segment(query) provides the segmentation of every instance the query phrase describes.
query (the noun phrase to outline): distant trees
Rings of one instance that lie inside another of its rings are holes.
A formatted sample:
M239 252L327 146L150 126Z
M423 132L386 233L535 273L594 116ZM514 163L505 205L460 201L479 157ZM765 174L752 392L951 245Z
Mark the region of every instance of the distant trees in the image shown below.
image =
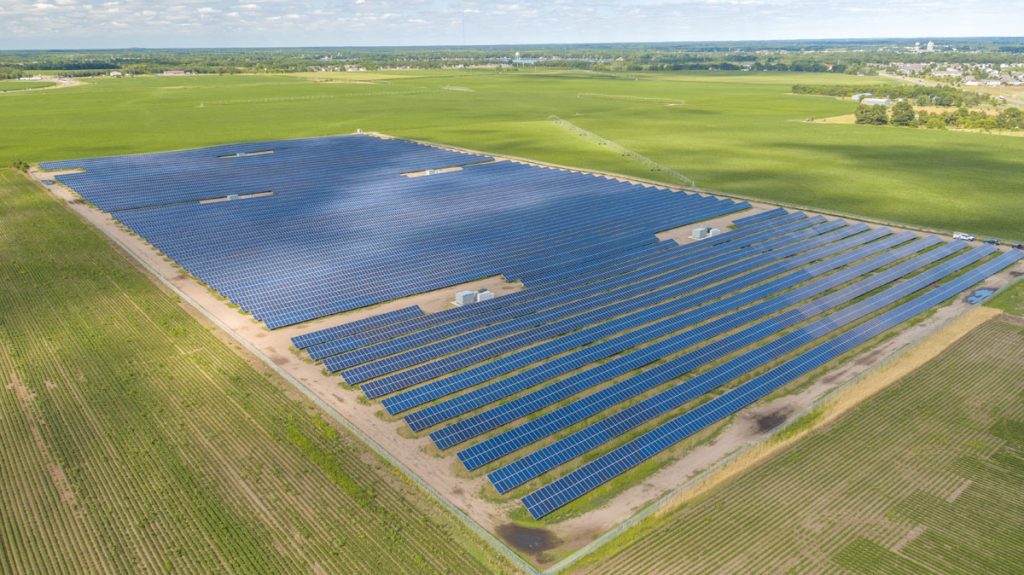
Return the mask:
M1024 112L1017 108L1008 108L1001 111L996 118L996 123L998 128L1011 130L1018 129L1024 129Z
M855 111L855 123L859 124L880 125L885 125L889 123L888 115L886 107L882 105L868 105L860 104Z
M897 126L911 126L915 123L916 115L913 106L905 100L901 100L893 105L891 112L890 123Z
M951 128L977 130L1024 130L1024 111L1017 108L1006 108L996 114L980 109L970 109L962 107L946 112L933 113L925 110L916 111L910 102L903 100L895 103L890 110L881 105L870 105L860 104L855 111L855 123L870 125L886 125L940 129Z
M874 96L912 101L921 106L931 105L940 106L975 106L993 101L990 95L963 91L953 87L945 86L928 86L897 84L859 85L797 84L791 88L793 93L799 94L822 95L838 97L849 97L859 93L870 93Z
M928 128L937 129L954 128L963 129L986 130L1000 129L1007 130L1017 130L1024 129L1024 113L1020 109L1011 107L1002 110L994 115L981 110L971 110L964 108L942 113L930 113L926 111L921 111L913 125Z

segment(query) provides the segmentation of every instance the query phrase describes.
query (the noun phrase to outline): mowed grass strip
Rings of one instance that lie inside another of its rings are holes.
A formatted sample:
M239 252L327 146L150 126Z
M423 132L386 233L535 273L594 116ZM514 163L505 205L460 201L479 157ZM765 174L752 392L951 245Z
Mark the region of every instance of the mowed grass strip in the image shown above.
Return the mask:
M0 80L0 92L12 92L25 90L42 88L55 85L55 82L43 81L2 80Z
M240 356L137 270L98 233L15 171L0 171L0 467L0 571L6 573L313 573L491 573L511 570L486 545L348 433L336 429L265 367Z
M1012 284L985 304L987 306L996 308L1017 316L1024 317L1024 279L1018 279Z
M701 187L768 200L945 230L1024 241L1024 209L1018 184L1024 171L1024 138L940 130L813 123L804 120L851 114L857 104L849 100L790 94L793 84L878 84L879 78L826 74L768 73L667 73L599 74L580 72L417 71L406 74L364 76L373 83L325 82L284 75L98 78L73 89L12 93L0 111L0 166L20 159L31 162L178 149L224 143L347 133L362 129L527 158L657 179L668 176L548 120L552 114L693 178Z
M586 573L821 573L1013 573L1024 561L1024 497L1024 392L1024 321L1004 315L984 323L932 361L855 409L824 431L812 435L767 462L709 494L638 527L600 550L576 571Z

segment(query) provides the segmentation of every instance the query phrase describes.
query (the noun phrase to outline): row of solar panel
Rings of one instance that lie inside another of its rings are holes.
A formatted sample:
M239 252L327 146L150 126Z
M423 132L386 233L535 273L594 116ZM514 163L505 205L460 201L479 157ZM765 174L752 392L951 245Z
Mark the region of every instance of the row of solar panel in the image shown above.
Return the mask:
M61 176L89 200L108 211L195 276L273 328L501 273L532 283L531 270L549 273L592 264L595 260L630 255L639 247L658 252L654 232L745 209L747 204L635 185L601 177L508 162L468 165L489 159L401 141L354 136L259 143L176 152L45 164L48 168L85 167L86 173ZM262 199L204 204L176 202L271 189L275 193ZM404 178L400 173L440 165L463 165L462 170L419 178ZM265 150L273 153L231 158L218 157Z
M467 164L487 160L488 157L437 148L405 141L385 140L363 135L343 136L230 145L168 153L146 154L42 163L43 169L58 170L85 168L87 173L63 175L60 179L80 191L103 210L110 211L211 197L211 189L222 194L253 192L251 180L287 182L292 173L301 171L310 173L321 180L333 177L389 173ZM274 153L240 157L236 155L269 150ZM227 161L221 156L237 156Z
M841 309L688 380L684 385L676 385L538 450L489 474L489 478L499 491L505 492L597 447L653 418L680 406L723 384L796 350L814 340L897 301L947 275L974 263L989 253L983 248L979 248L867 299ZM719 359L718 346L712 346L709 354L700 353L676 358L622 382L604 392L590 396L578 403L582 408L570 411L570 424L607 409L636 394L660 386L680 377L710 360ZM865 292L858 290L845 290L799 309L766 320L733 337L740 341L734 349L740 349L765 337L791 327L808 318L839 307ZM532 442L548 437L545 433L528 438Z
M409 306L362 319L300 335L292 338L292 344L298 349L302 349L328 341L332 339L358 333L370 328L393 324L412 317L418 317L423 315L422 309L417 306Z
M350 359L335 359L330 366L341 368L354 365L430 342L442 337L455 335L482 322L491 323L553 306L578 305L578 300L599 295L606 297L603 293L630 285L635 291L643 278L658 284L674 277L688 277L701 266L715 266L735 260L758 251L765 252L796 238L820 233L823 228L800 232L819 220L805 220L751 237L748 241L740 241L699 251L682 249L664 253L654 261L633 272L615 276L602 282L590 282L583 286L562 290L556 303L543 299L522 305L508 307L495 313L446 324L395 340L392 330L385 345L379 351L365 347L384 340L378 334L338 340L309 351L312 359L320 359L358 348L363 348ZM767 238L774 235L771 241L764 241L755 249L750 249L753 243ZM712 263L708 261L714 256L721 256ZM825 224L834 228L840 224Z
M381 390L390 391L417 383L436 373L449 373L487 357L571 331L621 315L618 319L599 325L598 333L588 332L584 335L576 334L577 338L590 338L597 339L644 324L667 315L672 315L705 302L708 294L714 297L755 281L759 278L770 277L783 270L797 267L819 255L817 251L752 274L726 282L705 293L678 298L705 285L737 274L769 261L767 258L780 259L809 247L813 243L821 243L838 238L840 234L854 234L856 227L848 227L812 240L797 243L764 256L717 269L709 273L643 294L639 297L581 315L564 322L508 338L509 344L490 344L441 359L429 364L373 381L362 387L369 397L380 395ZM394 413L400 406L407 408L415 405L405 396L393 402L386 401L385 406ZM436 384L429 386L430 391L452 391ZM516 363L519 358L503 358L503 364ZM556 342L554 352L568 351ZM874 238L866 235L854 241L863 242ZM841 243L830 250L843 249L849 245ZM478 350L491 352L486 356ZM345 377L353 370L342 372Z
M328 336L314 345L356 334L374 334L372 341L380 341L473 315L490 313L494 310L507 308L531 300L551 297L556 294L560 296L577 286L594 282L604 278L625 273L643 266L663 262L670 257L679 257L684 250L688 258L683 263L695 261L705 252L722 243L744 241L749 243L768 236L761 233L770 228L779 234L810 226L815 222L824 222L823 218L818 217L807 220L804 214L795 213L761 225L749 227L706 239L698 244L681 247L671 242L662 242L671 246L667 253L658 253L632 258L627 256L614 265L600 266L605 260L597 260L597 269L585 270L569 268L570 278L541 285L535 284L528 290L511 294L471 306L455 308L420 316L408 321L404 320L385 329L347 330L334 336L330 329L324 331ZM798 220L806 220L801 226L789 227ZM319 356L324 358L328 353Z
M733 232L722 237L738 234L726 247L710 242L692 246L678 246L654 256L629 260L618 266L608 266L597 272L575 274L573 279L554 286L534 287L529 290L487 302L487 304L449 310L380 329L365 332L356 337L337 339L310 350L312 357L319 359L378 342L384 341L443 324L451 325L461 318L497 317L496 314L523 313L538 309L538 303L545 306L556 305L547 301L556 294L558 303L590 295L676 269L684 265L743 248L768 238L790 234L786 237L808 237L791 234L825 221L820 217L807 219L800 213L799 221L781 225L770 231L757 230L755 234ZM599 280L618 275L613 283L595 284ZM645 268L630 275L622 275L639 268Z
M628 252L585 263L580 284L567 290L581 295L553 305L542 305L520 292L518 299L489 309L453 310L450 318L417 317L363 330L345 345L362 351L379 373L367 372L364 388L377 395L391 393L395 377L411 382L397 389L428 382L383 400L390 413L399 413L461 391L469 391L405 416L413 430L422 430L463 415L472 414L430 434L441 449L470 440L639 369L644 370L465 449L458 454L468 469L477 469L652 390L766 339L770 341L721 365L674 386L489 473L498 491L508 491L706 393L757 368L785 357L991 255L993 248L980 248L943 262L967 246L961 242L940 245L938 238L913 239L913 234L834 223L807 222L780 209L737 221L737 230L717 237L716 242L648 251L631 258ZM690 274L670 275L681 266L664 265L689 247ZM747 258L725 258L730 241L747 252ZM674 287L696 281L694 275L715 278L689 289ZM875 290L899 280L899 284L873 296ZM552 382L528 394L517 395L545 382ZM558 270L548 289L558 287ZM782 232L782 222L798 224ZM658 269L656 273L636 273L645 268ZM497 404L477 414L472 412L493 403ZM776 236L780 233L794 234L786 240ZM660 291L661 297L644 297Z
M526 496L522 502L535 519L546 515L699 431L764 397L788 383L835 359L888 330L935 306L1018 261L1024 254L1014 249L960 276L811 349L800 355L700 406L680 415Z
M306 290L312 292L308 296L315 299L322 299L320 295L315 292L319 290L323 289L324 282L319 282L314 290ZM281 281L289 281L294 282L302 278L297 278L285 276ZM475 276L492 272L493 270L485 270L487 271L473 272L471 275ZM239 294L228 291L227 294L237 300L239 299ZM300 306L302 303L302 299L293 297L291 301L296 301ZM451 280L450 276L445 278L447 282ZM422 276L418 281L426 281ZM550 247L550 242L548 242L546 247ZM289 304L293 306L298 304ZM435 271L436 275L439 272ZM173 256L175 254L168 254ZM368 282L364 282L365 285ZM400 285L398 289L401 289Z
M603 380L590 377L588 381L604 381L621 375L696 344L704 342L765 315L778 311L915 252L933 246L938 240L924 239L885 253L831 276L740 310L741 306L790 288L798 284L908 240L907 234L899 234L786 275L763 285L743 291L680 315L664 319L644 328L575 352L496 383L409 415L405 419L413 429L419 431L545 381L687 328L678 334L613 360L600 368ZM562 384L517 399L432 433L431 437L440 448L447 448L568 397L586 387L575 388L563 380ZM690 327L725 313L732 313L704 325Z

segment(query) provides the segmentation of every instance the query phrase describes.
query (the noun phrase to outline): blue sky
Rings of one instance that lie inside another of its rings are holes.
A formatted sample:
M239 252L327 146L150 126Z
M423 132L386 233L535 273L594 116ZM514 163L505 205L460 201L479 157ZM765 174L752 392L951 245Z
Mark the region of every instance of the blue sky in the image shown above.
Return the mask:
M807 0L630 0L585 2L572 0L519 0L512 2L483 2L471 0L49 0L0 0L0 49L57 48L418 45L445 44L500 44L879 37L1012 36L1024 34L1024 0L892 0L837 0L823 3Z

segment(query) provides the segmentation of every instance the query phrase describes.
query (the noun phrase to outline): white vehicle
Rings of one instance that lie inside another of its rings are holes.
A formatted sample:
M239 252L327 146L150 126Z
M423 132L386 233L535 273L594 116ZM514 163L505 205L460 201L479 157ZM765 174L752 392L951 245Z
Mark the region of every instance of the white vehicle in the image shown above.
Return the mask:
M974 241L976 238L972 235L960 232L954 232L953 237L954 239L959 240L970 241Z

